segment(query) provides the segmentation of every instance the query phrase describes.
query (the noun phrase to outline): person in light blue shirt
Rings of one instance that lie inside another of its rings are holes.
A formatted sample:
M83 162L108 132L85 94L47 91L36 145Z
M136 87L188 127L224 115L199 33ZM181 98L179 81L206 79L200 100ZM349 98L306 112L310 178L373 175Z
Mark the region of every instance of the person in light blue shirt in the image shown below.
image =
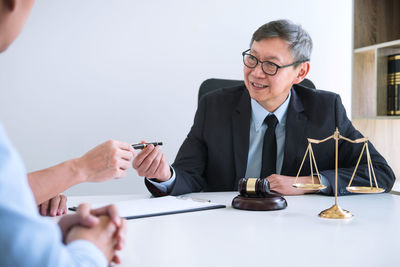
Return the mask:
M60 228L50 220L40 217L37 211L33 195L28 185L26 173L21 159L10 143L1 125L0 128L0 194L1 198L0 205L0 266L107 266L108 261L100 247L105 251L116 242L113 237L116 228L107 217L101 218L102 222L96 227L84 230L85 234L73 232L78 229L66 230L72 226L64 222L71 219L66 216L59 223L63 226L62 231L73 236L61 236ZM104 242L91 243L98 238ZM62 238L66 240L67 245L63 245ZM82 239L86 234L86 240ZM75 217L79 215L69 215Z
M64 216L57 225L52 221L40 216L36 207L35 198L29 184L25 168L19 155L11 144L1 124L0 125L0 241L0 266L4 267L13 266L41 266L106 266L113 261L118 264L119 260L115 250L121 250L126 229L125 222L119 216L114 206L109 206L91 211L88 205L80 205L79 210L76 214ZM33 4L34 0L0 0L0 52L6 50L19 33L28 16Z

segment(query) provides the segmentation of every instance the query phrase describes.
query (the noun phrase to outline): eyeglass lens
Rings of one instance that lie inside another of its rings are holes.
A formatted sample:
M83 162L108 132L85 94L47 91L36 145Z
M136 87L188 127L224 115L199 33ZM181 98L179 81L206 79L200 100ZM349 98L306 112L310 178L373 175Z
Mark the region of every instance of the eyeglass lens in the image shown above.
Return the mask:
M244 63L247 67L251 68L255 68L259 62L257 58L249 54L245 54L244 57ZM265 73L269 74L273 74L272 75L276 73L278 67L272 63L267 61L266 61L262 63L262 69Z

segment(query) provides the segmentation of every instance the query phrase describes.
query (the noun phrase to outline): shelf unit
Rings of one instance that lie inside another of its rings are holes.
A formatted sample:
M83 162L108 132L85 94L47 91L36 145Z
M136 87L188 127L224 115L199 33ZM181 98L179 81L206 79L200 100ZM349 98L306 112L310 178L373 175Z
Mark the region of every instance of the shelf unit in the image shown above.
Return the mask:
M378 150L385 158L394 171L396 176L400 180L400 116L387 116L387 56L393 54L400 53L400 0L354 0L353 4L354 10L353 14L354 18L354 36L352 94L352 120L355 127L366 136L367 136ZM393 190L400 191L400 181L397 180Z

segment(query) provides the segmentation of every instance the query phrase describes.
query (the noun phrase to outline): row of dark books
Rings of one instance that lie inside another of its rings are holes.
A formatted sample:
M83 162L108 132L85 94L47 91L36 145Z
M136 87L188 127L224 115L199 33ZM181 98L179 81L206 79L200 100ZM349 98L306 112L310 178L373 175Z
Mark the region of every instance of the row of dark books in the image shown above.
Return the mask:
M387 114L391 116L400 116L400 54L395 54L397 55L392 55L388 56L388 63L387 96Z

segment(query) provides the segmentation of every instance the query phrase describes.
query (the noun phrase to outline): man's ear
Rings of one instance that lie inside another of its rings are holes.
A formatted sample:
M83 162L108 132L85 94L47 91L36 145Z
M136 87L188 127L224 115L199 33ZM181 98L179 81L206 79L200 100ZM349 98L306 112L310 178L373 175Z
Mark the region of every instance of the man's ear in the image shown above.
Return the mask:
M310 65L309 61L301 63L298 67L299 69L299 71L293 82L293 84L297 84L303 81L308 73L310 69Z
M16 2L17 0L0 0L1 1L3 1L4 4L6 8L7 8L11 11L13 11L14 10L16 6Z

